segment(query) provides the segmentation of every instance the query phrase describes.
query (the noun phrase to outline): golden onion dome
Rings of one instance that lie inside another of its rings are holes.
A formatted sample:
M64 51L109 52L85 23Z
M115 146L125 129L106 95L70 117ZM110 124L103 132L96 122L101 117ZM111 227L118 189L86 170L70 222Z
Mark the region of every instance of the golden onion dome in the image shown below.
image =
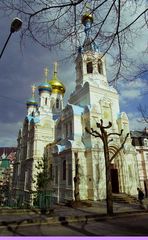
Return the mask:
M55 63L54 66L54 73L52 79L49 81L47 82L51 85L52 89L52 93L59 93L63 95L64 95L65 91L65 87L62 82L58 79L57 74L57 63Z
M89 13L85 13L82 17L82 24L85 25L87 21L88 23L88 21L91 22L92 25L93 21L93 16Z

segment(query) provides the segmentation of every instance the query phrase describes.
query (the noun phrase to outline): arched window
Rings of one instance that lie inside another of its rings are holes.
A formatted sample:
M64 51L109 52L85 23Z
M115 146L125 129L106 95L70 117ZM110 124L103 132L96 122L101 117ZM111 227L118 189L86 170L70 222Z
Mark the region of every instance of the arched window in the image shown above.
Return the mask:
M54 107L54 98L52 98L50 102L50 108L53 109Z
M70 131L70 135L72 138L72 132L73 134L72 130L73 132L72 126L72 122L70 122L70 126L69 127Z
M25 177L24 186L24 190L28 190L28 171L25 171Z
M55 184L58 184L58 166L55 166Z
M101 74L103 74L103 65L101 59L99 59L98 62L98 72Z
M35 116L35 112L33 111L32 110L31 116L34 117Z
M68 137L68 123L65 124L65 129L66 137Z
M87 72L88 74L93 73L93 67L92 62L87 62Z
M148 160L148 153L145 153L146 159L147 162Z
M45 105L47 105L47 98L45 98Z
M60 105L59 99L56 99L56 108L59 109L59 105Z
M63 180L66 180L66 160L64 160L63 163Z

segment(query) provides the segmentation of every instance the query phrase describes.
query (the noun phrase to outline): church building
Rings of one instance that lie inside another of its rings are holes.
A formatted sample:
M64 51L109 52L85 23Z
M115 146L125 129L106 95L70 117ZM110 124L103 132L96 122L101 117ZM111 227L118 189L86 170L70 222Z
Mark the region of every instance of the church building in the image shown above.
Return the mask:
M105 57L99 50L91 35L91 29L93 22L93 17L89 14L85 14L82 18L82 24L84 25L85 39L82 47L80 47L75 61L76 67L76 83L74 91L71 94L66 107L63 106L63 99L65 91L64 84L57 78L57 66L55 63L53 78L49 82L47 71L45 73L45 81L38 86L39 100L39 104L35 98L35 86L32 90L32 98L27 101L27 115L25 118L23 126L19 133L18 138L17 159L15 164L14 179L14 191L17 197L23 201L29 201L32 203L33 192L35 192L37 187L37 176L38 170L37 165L43 161L43 157L46 156L52 180L51 184L54 195L57 202L61 202L75 198L75 177L79 171L79 195L80 199L100 200L106 198L105 158L104 157L103 145L101 139L92 136L86 132L85 127L96 129L96 123L102 119L104 125L108 125L109 121L112 123L112 127L108 129L108 132L115 133L120 133L123 128L123 133L121 136L113 135L113 139L109 144L109 152L110 156L114 155L123 142L126 135L129 131L129 122L126 113L120 112L119 103L119 96L115 88L109 86L107 79ZM111 169L112 191L115 193L126 193L132 195L136 195L139 184L138 168L135 150L131 143L131 139L129 135L123 148L111 164Z

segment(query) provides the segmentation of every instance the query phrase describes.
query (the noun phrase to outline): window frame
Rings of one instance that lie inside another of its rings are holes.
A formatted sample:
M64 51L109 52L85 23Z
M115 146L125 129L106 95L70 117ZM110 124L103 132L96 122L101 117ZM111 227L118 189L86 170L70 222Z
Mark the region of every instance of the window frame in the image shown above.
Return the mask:
M148 147L148 139L146 138L144 138L143 143L145 147Z
M59 109L60 107L60 102L58 98L56 100L56 109Z
M86 65L87 70L87 74L92 74L93 72L93 65L92 61L88 61Z
M66 180L66 160L63 160L62 169L63 171L62 178L65 182Z
M98 72L99 74L103 75L103 63L101 59L98 59L97 68L98 68Z

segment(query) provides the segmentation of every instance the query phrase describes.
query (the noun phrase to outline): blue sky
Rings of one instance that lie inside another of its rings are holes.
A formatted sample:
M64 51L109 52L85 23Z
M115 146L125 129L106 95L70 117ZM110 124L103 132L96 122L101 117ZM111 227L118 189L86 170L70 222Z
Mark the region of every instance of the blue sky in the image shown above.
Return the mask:
M21 126L26 113L26 107L25 102L31 95L31 85L40 82L44 79L43 70L46 66L49 68L49 79L51 78L53 69L53 63L58 60L57 52L52 52L37 45L30 39L27 39L21 51L20 44L20 32L13 34L3 55L0 61L0 146L16 146L16 142L18 131ZM144 75L143 79L139 78L132 82L126 84L122 82L118 86L120 97L120 109L128 114L130 122L130 129L143 129L146 125L139 122L140 115L137 108L139 104L146 105L148 96L147 94L148 86L147 84L148 76ZM59 77L67 87L67 92L65 96L65 104L70 93L75 88L75 65L73 60L59 63L58 72ZM7 38L12 18L5 17L0 17L0 48L1 50ZM140 52L142 52L142 45L147 43L144 35L137 40L138 49L134 54L138 57ZM105 61L109 61L108 55ZM132 49L129 54L133 55Z

